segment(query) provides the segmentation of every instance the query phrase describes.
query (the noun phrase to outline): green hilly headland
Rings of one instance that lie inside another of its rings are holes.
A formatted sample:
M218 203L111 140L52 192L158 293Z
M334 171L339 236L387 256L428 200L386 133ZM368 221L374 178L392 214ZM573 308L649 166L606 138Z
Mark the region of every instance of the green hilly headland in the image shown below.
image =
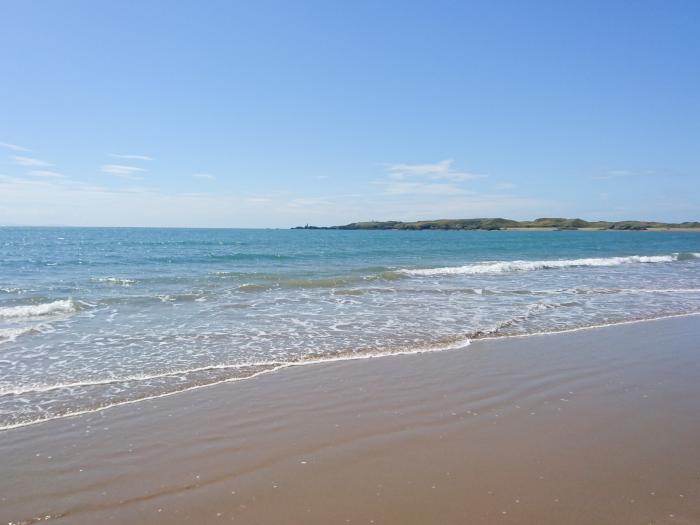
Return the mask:
M519 221L501 218L476 218L474 219L445 219L408 222L396 221L379 221L357 222L344 225L326 227L312 226L298 226L293 229L322 229L345 230L497 230L520 229L544 229L567 230L589 229L604 230L645 230L664 229L675 230L700 229L700 222L666 223L662 222L629 220L613 222L607 221L588 221L576 218L540 218L530 221Z

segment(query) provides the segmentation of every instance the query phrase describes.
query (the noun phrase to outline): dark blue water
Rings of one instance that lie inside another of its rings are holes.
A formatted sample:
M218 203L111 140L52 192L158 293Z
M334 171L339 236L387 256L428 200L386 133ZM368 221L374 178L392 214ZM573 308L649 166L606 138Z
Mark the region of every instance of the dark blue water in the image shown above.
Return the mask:
M691 232L572 232L356 231L56 228L0 228L0 427L5 428L253 375L293 363L459 347L478 337L536 333L700 311L700 234Z

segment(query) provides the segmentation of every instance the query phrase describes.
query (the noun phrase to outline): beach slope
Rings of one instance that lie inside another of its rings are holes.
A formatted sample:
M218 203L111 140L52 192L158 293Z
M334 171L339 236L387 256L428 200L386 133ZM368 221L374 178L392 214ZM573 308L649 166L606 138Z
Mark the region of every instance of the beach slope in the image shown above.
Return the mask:
M597 524L700 523L700 316L689 316L557 334L478 341L461 350L293 367L251 379L0 433L0 522L5 523L155 523L331 524L336 523L415 524L438 523Z

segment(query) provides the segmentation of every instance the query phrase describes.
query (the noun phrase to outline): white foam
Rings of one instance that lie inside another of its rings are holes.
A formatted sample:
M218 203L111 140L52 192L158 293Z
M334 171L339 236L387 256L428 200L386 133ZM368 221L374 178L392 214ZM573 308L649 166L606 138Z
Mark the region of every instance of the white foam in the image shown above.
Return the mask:
M10 328L0 329L0 343L10 342L15 340L22 335L35 331L35 327L23 327L21 328Z
M417 269L399 269L399 273L415 276L458 275L481 274L493 274L523 271L531 271L547 269L554 269L576 267L605 267L636 263L664 263L673 262L679 260L679 254L650 256L636 255L620 257L549 260L527 261L522 260L485 262L453 267L448 267ZM690 254L695 258L699 254Z
M630 325L676 318L700 316L700 311L690 311L692 312L679 313L634 319L618 321L614 321L596 324L578 326L567 328L557 328L545 331L517 334L497 335L499 334L488 335L480 338L480 340L491 340L532 337L555 335L618 326Z
M0 427L0 431L9 430L60 419L95 413L125 405L129 405L145 401L173 396L187 392L208 388L221 384L249 380L264 375L277 372L284 369L301 366L323 364L341 361L347 361L360 360L377 357L387 357L454 350L466 347L472 342L469 338L457 341L396 352L380 352L369 354L355 354L307 360L298 362L281 363L277 366L242 377L235 377L204 384L195 385L178 390L119 402L94 408L83 409L52 416L8 424ZM541 332L513 335L496 335L483 337L479 340L499 339L544 336L602 328L619 325L625 325L683 317L699 316L700 311L666 315L641 319L614 322ZM238 367L247 365L218 365L201 368ZM60 388L66 385L49 386L49 389ZM15 394L15 392L7 391L2 395Z
M26 291L20 288L12 288L0 287L0 292L5 293L11 293L20 294Z
M71 300L58 300L48 303L44 303L32 305L24 305L0 308L0 318L23 318L74 313L79 309L77 303Z
M327 362L365 359L372 357L383 357L391 355L404 355L434 352L465 347L470 345L470 339L465 337L446 342L441 342L425 346L419 346L414 348L344 354L336 356L330 355L312 359L302 359L298 361L280 361L276 360L264 361L255 361L243 363L218 364L167 371L151 374L139 374L117 377L82 381L67 383L27 385L18 388L0 389L0 396L15 395L23 395L31 393L41 393L56 390L98 386L136 381L144 381L174 377L200 372L235 369L252 368L267 368L249 376L237 377L224 381L231 381L248 378L263 372L272 371L282 368Z
M700 293L700 288L662 288L658 289L620 289L620 292L637 293L670 293L691 294Z
M120 285L125 286L129 286L136 283L136 281L131 279L122 278L114 277L102 277L98 278L94 278L93 281L102 283Z
M0 431L9 430L60 419L94 413L117 407L170 396L211 387L221 384L247 380L289 368L301 366L323 364L344 361L364 360L369 358L419 354L452 350L468 347L471 342L467 337L450 342L403 350L354 354L324 357L293 362L283 362L275 361L258 363L272 365L271 367L246 376L229 378L208 383L190 386L182 389L114 403L93 408L83 409L48 417L8 424L4 426L0 425ZM57 385L47 385L43 388L37 386L19 390L10 390L2 391L1 395L19 395L24 393L45 391L76 386L106 384L120 381L120 379L100 381ZM238 368L255 366L250 364L234 364L232 365L216 365L151 376L152 377L163 377L186 373L194 371L212 369ZM149 376L135 376L131 379L144 379Z

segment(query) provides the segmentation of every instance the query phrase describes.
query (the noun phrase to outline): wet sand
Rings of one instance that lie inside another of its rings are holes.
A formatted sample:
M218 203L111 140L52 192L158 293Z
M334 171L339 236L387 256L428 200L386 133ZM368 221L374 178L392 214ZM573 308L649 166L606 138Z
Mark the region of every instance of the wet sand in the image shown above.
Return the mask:
M700 523L700 316L691 316L558 334L476 342L461 350L294 367L252 379L0 433L0 523L87 523L174 524L186 523L301 524L363 523L388 524L631 524Z

